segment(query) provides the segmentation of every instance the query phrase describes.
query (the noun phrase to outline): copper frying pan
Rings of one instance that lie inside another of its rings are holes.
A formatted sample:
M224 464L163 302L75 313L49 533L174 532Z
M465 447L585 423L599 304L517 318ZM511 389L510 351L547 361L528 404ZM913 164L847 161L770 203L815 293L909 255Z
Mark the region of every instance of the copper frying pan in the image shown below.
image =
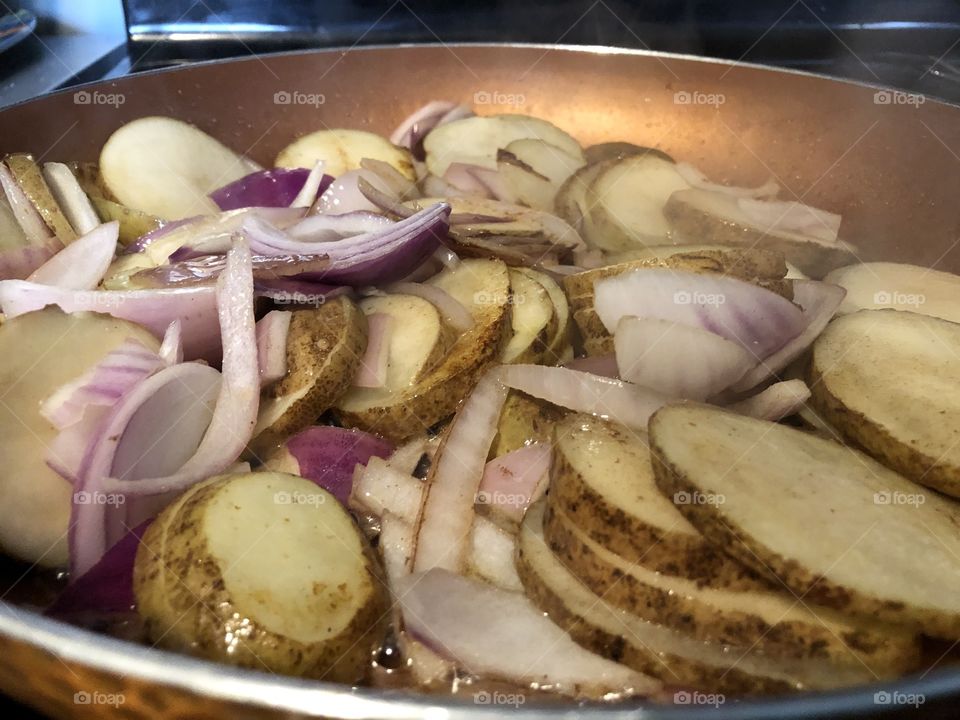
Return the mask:
M135 76L52 95L0 111L0 152L29 151L44 160L95 160L104 141L119 125L142 115L165 114L187 120L266 165L296 136L323 127L355 127L384 132L429 98L455 99L478 105L480 112L519 112L548 118L586 144L614 139L656 146L703 169L712 179L750 185L775 177L784 189L783 195L843 214L842 236L861 246L863 259L895 259L960 272L960 108L858 84L740 64L605 48L459 45L379 48L285 54L205 64ZM500 717L503 711L469 702L348 688L236 670L128 644L51 621L0 602L0 689L57 717L106 717L114 707L75 701L75 693L123 694L126 717L254 718L267 717ZM742 704L725 708L724 717L787 717L804 712L846 717L876 711L872 687L852 691ZM902 689L925 694L927 711L960 695L960 672L944 671L902 681ZM648 709L643 717L716 717L713 708ZM601 717L637 717L621 708L585 708L581 714ZM512 714L527 717L555 717L558 709L526 707Z

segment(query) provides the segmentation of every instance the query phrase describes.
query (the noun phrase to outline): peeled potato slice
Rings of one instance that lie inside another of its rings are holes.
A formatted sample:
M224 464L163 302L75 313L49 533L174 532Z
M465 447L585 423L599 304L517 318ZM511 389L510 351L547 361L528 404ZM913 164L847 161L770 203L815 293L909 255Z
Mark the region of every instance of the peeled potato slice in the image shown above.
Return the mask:
M313 132L298 139L280 151L275 161L276 167L293 168L312 168L319 162L323 162L323 172L336 178L348 171L359 169L362 159L371 159L386 162L410 180L415 179L412 157L407 150L394 145L379 135L367 131L344 129L332 129Z

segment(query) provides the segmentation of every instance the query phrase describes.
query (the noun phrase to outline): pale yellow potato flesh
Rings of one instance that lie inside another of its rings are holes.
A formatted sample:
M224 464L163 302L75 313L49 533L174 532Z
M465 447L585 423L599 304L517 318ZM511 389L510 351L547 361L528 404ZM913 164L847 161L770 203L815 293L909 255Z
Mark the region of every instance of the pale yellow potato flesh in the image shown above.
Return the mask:
M837 311L838 314L847 314L863 309L878 309L889 308L927 315L955 322L960 322L960 276L924 267L902 263L871 262L855 264L836 269L828 274L823 280L845 287L847 293Z
M411 155L406 149L395 146L382 136L366 131L347 129L327 129L313 132L298 139L279 152L274 166L286 168L313 168L318 162L322 162L324 173L337 177L348 171L358 169L362 159L380 160L387 163L411 180L416 179Z

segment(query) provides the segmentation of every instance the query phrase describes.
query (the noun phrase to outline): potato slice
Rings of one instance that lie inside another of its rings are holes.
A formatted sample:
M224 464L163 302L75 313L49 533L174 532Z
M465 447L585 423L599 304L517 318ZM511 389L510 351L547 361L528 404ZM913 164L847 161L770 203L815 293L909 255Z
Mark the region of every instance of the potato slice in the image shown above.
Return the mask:
M723 497L723 503L687 503L677 507L707 538L744 563L761 572L772 573L794 592L813 602L869 618L919 628L931 635L953 639L960 637L960 512L957 503L922 489L860 452L807 432L705 406L689 404L664 407L650 419L650 436L658 486L668 495L681 492L702 497Z
M90 197L91 201L99 217L102 222L118 221L119 225L119 242L123 245L128 245L134 242L144 235L160 227L162 222L156 217L100 197Z
M0 547L7 553L21 560L47 567L63 567L67 561L67 532L73 486L46 465L46 454L58 431L39 414L40 404L62 386L86 372L126 340L132 338L155 350L160 346L155 337L140 326L105 315L86 313L65 314L55 306L9 319L0 326L0 386L2 394L0 405L0 456L4 459L0 476Z
M453 414L460 403L471 391L484 369L498 358L510 332L509 280L508 269L504 263L494 260L466 259L454 269L445 270L429 281L447 292L464 305L474 317L474 325L458 337L442 362L413 385L403 391L391 393L389 398L377 403L342 402L337 405L337 415L345 425L377 433L397 443L420 433Z
M535 442L548 443L553 442L554 424L563 417L563 411L556 406L518 391L510 390L498 421L498 430L490 451L489 459L501 456Z
M173 220L220 211L207 194L250 173L253 169L247 161L212 137L190 124L172 118L155 116L134 120L117 129L104 144L99 160L102 179L109 192L120 204L165 220Z
M520 273L538 282L545 290L552 304L555 320L552 324L554 328L554 335L550 339L541 361L547 364L560 364L572 359L571 331L569 305L565 293L555 280L545 273L529 268L512 268L510 273Z
M40 167L31 155L25 154L6 155L4 163L16 180L18 184L46 224L63 244L68 244L77 238L77 234L54 197L43 175Z
M340 400L341 406L364 406L379 405L389 401L394 394L406 390L441 362L456 340L457 333L443 321L436 307L422 298L403 294L391 294L365 298L359 304L361 310L368 316L374 313L385 313L389 318L386 376L384 386L376 388L352 387Z
M267 387L261 402L258 420L250 446L253 451L261 456L278 446L285 438L314 423L321 414L335 404L350 387L358 369L366 347L367 335L366 317L350 299L340 296L315 309L293 311L287 339L287 374L278 381Z
M585 159L590 163L596 163L611 160L621 160L627 157L649 154L670 162L676 162L670 155L656 148L636 145L632 143L620 141L613 141L591 145L584 150Z
M554 145L535 138L523 138L510 143L497 153L497 168L506 186L513 196L505 199L549 212L554 211L554 199L561 185L575 172L586 163L582 154L574 156Z
M848 292L836 313L847 314L863 309L878 309L889 308L923 314L954 322L960 322L960 276L924 267L909 264L882 262L871 262L851 265L833 270L826 276L825 281L844 287Z
M703 691L742 695L849 686L878 679L868 667L858 663L840 664L818 659L776 659L742 648L702 642L667 627L641 618L609 604L568 570L546 545L542 529L544 505L540 502L531 507L525 516L520 535L517 569L527 594L551 619L587 649L676 686L696 687Z
M787 260L812 278L821 278L833 269L857 261L854 247L842 241L829 243L810 236L765 228L757 225L739 208L738 198L725 193L699 189L686 189L671 195L663 212L675 233L691 242L704 241L726 245L767 248L781 251Z
M856 620L831 610L800 602L791 594L763 588L737 589L719 588L676 576L667 576L614 554L592 539L554 506L548 502L544 519L544 536L550 548L570 571L612 605L700 640L749 648L773 657L786 658L817 658L841 664L866 664L874 673L895 674L914 668L918 660L919 650L915 633L866 620Z
M879 460L914 481L960 498L960 447L956 441L960 421L960 398L956 390L960 381L960 324L909 312L888 310L863 310L837 319L827 327L814 344L811 365L812 403L829 425L837 429L846 439L862 447Z
M280 151L275 161L275 167L292 168L312 168L319 162L323 162L323 170L326 174L337 177L350 170L358 170L362 159L372 159L386 162L410 180L416 180L412 157L408 150L394 145L380 135L366 131L346 129L327 129L313 132L298 139Z
M452 161L474 164L493 169L497 168L497 152L516 140L525 139L537 139L553 145L574 158L582 158L582 149L575 139L554 125L544 120L526 115L504 114L488 116L474 116L447 123L433 129L423 141L428 172L442 178Z
M587 192L590 186L597 176L616 160L604 162L596 162L585 165L568 178L558 190L554 198L554 206L553 211L578 231L583 233L584 219L591 209L587 202Z
M680 513L672 500L665 497L656 486L646 435L589 416L571 415L556 424L549 502L593 540L626 560L665 574L685 577L698 582L710 582L712 587L770 590L767 582L708 542Z
M504 363L537 363L542 360L556 332L558 320L554 312L554 306L544 287L532 277L511 268L509 272L511 287L511 319L512 335L501 352L500 361Z
M366 677L371 652L381 639L388 601L373 553L347 511L331 495L306 479L281 473L262 472L220 476L193 487L162 513L144 535L134 568L134 591L149 637L163 646L238 666L338 682L357 683Z

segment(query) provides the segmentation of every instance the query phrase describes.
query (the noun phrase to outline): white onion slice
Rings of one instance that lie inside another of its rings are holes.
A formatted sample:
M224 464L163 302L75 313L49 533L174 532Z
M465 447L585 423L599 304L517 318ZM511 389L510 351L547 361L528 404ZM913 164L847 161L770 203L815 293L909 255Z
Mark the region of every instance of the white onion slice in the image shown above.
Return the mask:
M388 313L372 313L366 317L368 330L366 348L360 363L360 367L353 381L354 386L366 388L382 388L385 384L389 358L389 346L391 335L393 331L393 320Z
M795 413L802 408L811 395L810 389L802 380L794 379L773 384L758 394L744 400L729 405L728 409L741 414L769 421L776 422Z
M673 166L677 172L690 186L710 191L723 193L735 197L760 198L771 198L776 196L780 189L779 185L772 176L763 185L753 188L731 186L710 182L705 175L697 167L685 162L678 162Z
M704 400L715 395L730 386L756 365L756 359L738 343L702 329L664 320L647 318L623 317L618 324L614 339L617 364L620 378L678 399Z
M414 568L419 572L436 567L459 572L465 559L474 513L474 505L489 450L497 431L498 419L508 391L501 383L495 370L490 370L481 379L462 405L447 430L446 440L435 459L428 479L427 494L419 520Z
M397 127L390 136L390 143L413 150L427 133L438 126L454 120L472 116L472 110L464 106L448 101L431 101L418 109L405 118Z
M291 203L289 207L294 208L309 208L317 198L317 193L324 176L324 162L321 160L316 163L309 173L303 186L297 195Z
M471 328L474 323L473 316L465 306L440 287L424 283L408 282L397 282L386 287L387 292L414 295L426 300L435 306L447 323L456 330L463 332ZM448 250L444 247L437 250L438 254Z
M553 623L521 593L509 592L437 568L402 578L398 585L398 597L407 631L472 674L519 684L546 687L565 694L599 697L612 693L623 694L643 694L656 692L660 687L659 682L616 663L593 654L575 643L566 633Z
M390 512L385 512L380 518L380 533L378 541L378 546L390 588L394 590L400 579L410 573L414 548L415 532L411 523L400 518Z
M428 438L425 434L415 437L399 447L391 454L387 461L390 466L401 473L413 476L425 453L429 453L432 459L431 450L435 449L439 436Z
M26 280L30 282L76 290L92 290L98 286L106 273L115 255L119 234L119 222L113 221L98 226L88 233L80 237L58 252L30 275Z
M793 280L794 300L802 309L802 318L805 325L802 332L777 351L765 358L737 382L732 388L736 391L747 391L780 372L803 353L821 333L837 311L846 294L846 290L838 285L812 280Z
M182 336L181 323L178 318L169 324L164 334L158 353L166 365L173 365L183 362L184 354L182 343Z
M595 283L595 310L609 332L614 333L621 318L627 316L665 320L703 329L740 344L758 360L778 350L800 334L805 324L800 308L772 291L727 276L655 268L635 271L600 280Z
M553 451L548 443L533 443L493 459L486 463L477 496L477 503L495 507L505 516L519 523L522 519L526 509L544 493L547 484Z
M310 210L310 214L344 214L358 211L379 212L379 208L366 197L359 189L359 182L361 177L380 191L389 193L391 188L375 173L362 168L348 171L337 177L316 201Z
M256 323L256 336L258 360L261 387L275 382L285 376L287 372L287 339L292 316L290 311L273 310L267 313L261 320Z
M517 541L515 535L507 532L488 519L477 515L472 528L468 564L470 571L477 576L494 585L505 590L522 593L523 586L516 568L515 559L517 551Z
M55 200L62 210L68 221L78 235L84 235L90 232L100 224L100 220L89 198L80 185L73 173L67 165L57 162L48 162L43 165L42 174Z
M794 201L764 200L742 197L737 200L738 208L756 225L766 232L775 232L798 233L828 243L837 242L841 219L840 215Z
M509 387L576 412L587 413L634 428L646 430L650 416L661 407L671 401L669 397L655 391L625 382L567 368L518 364L499 368L501 381Z
M562 365L565 367L574 370L590 373L601 376L615 379L619 379L619 370L617 363L615 354L608 354L606 355L581 357L572 359Z
M17 279L23 279L52 257L64 247L57 238L50 238L40 243L15 247L0 251L0 280Z
M379 516L389 513L407 523L415 523L420 513L426 489L425 483L392 467L389 463L377 457L371 457L366 466L357 466L354 472L354 482L351 498L352 502L373 514Z

